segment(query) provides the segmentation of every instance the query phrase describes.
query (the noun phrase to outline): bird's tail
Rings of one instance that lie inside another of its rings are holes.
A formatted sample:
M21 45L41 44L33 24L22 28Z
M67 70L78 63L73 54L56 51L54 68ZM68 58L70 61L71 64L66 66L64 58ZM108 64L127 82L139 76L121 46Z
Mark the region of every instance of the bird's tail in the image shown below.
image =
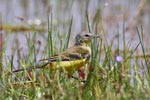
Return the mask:
M26 68L18 69L11 72L14 73L15 73L23 71L30 71L34 69L40 69L45 67L48 63L45 63L45 64L34 66L30 66Z

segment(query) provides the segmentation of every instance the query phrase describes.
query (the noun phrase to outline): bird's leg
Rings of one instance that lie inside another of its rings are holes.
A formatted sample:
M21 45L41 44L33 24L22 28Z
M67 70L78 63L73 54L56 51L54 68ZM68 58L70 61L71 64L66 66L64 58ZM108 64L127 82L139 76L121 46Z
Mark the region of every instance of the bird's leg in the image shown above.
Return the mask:
M81 79L72 75L71 78L75 79L76 80L80 81L84 83L87 81L82 79Z

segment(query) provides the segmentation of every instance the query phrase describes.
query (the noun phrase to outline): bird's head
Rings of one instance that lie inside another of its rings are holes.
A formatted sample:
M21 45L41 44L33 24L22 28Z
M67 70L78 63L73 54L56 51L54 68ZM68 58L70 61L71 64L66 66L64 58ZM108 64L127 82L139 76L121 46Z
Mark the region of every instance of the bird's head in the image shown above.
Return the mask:
M86 43L86 44L90 42L91 40L91 39L95 38L99 38L100 36L101 35L96 35L93 33L85 32L81 32L78 34L77 35L75 39L75 43L78 44Z

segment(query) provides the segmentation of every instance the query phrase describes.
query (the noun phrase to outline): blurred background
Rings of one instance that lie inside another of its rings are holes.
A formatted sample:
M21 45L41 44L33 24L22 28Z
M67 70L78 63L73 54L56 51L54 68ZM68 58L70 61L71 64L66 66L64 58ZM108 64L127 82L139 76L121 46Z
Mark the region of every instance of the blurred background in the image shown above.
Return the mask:
M14 55L14 63L18 61L17 57L18 53L18 49L21 53L21 55L25 55L28 51L28 49L26 37L32 35L36 32L36 36L35 47L40 49L41 53L37 55L37 59L41 59L42 55L41 54L46 44L45 42L47 38L48 30L48 22L52 23L51 28L52 26L52 35L55 41L55 34L59 34L57 38L55 43L60 43L60 41L68 32L69 27L71 26L71 38L69 44L72 46L75 35L81 31L89 31L87 19L87 16L89 20L90 30L95 33L104 35L107 40L109 44L113 43L114 50L117 47L118 40L119 42L120 48L124 48L123 47L122 35L124 32L127 43L131 44L131 48L136 46L139 42L139 40L136 27L139 27L140 30L143 30L143 39L145 43L147 52L149 51L149 47L147 47L150 42L150 27L149 29L150 23L150 0L0 0L0 27L1 41L1 45L4 49L4 59L10 59L11 56ZM118 35L120 36L119 40L115 39ZM72 18L72 26L70 24ZM117 41L117 43L114 42ZM59 41L58 39L59 36ZM57 49L57 44L56 47Z

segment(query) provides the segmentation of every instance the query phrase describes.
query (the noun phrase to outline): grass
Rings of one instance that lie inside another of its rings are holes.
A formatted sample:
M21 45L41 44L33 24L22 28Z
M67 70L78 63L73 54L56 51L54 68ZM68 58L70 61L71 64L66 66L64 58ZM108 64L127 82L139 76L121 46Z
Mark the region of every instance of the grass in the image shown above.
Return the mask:
M111 99L115 100L126 99L124 100L131 99L149 99L149 95L148 95L150 91L149 82L149 73L147 67L145 68L146 65L142 60L141 63L137 63L133 60L134 64L131 64L130 61L132 59L128 58L128 48L124 49L125 54L123 59L127 58L129 59L124 60L121 62L116 62L114 58L114 56L111 51L112 47L113 46L103 44L103 45L98 42L98 40L94 40L91 47L93 48L91 62L89 70L86 70L86 76L87 74L86 82L81 82L81 81L70 78L65 77L59 74L59 72L54 73L50 71L43 69L39 72L38 72L34 70L33 71L29 73L25 71L25 72L15 74L11 75L11 70L6 70L2 74L2 76L0 80L1 91L1 99L12 99L10 98L17 99L24 99L22 98L29 99L74 99L81 99L88 100L103 99L107 100ZM29 50L28 56L29 60L23 59L20 60L21 64L21 66L25 66L29 63L30 64L35 61L34 60L35 53L35 48L31 41L34 40L35 34L31 39L27 38ZM98 63L101 61L99 61L102 55L100 55L100 51L102 51L102 47L105 51L101 53L105 54L102 64ZM139 35L140 43L143 47L143 43L140 36ZM140 72L141 68L146 73L141 74ZM30 81L24 81L24 79L28 77L29 79L30 77ZM130 80L134 80L135 81L131 84ZM133 74L134 72L134 76L131 76L131 73ZM7 66L10 66L9 61ZM138 34L140 35L140 33L138 30ZM145 61L146 61L145 55L144 57ZM130 72L130 70L133 70L133 72ZM30 74L32 74L32 78L31 76ZM65 43L64 46L66 46Z
M113 40L117 42L117 47L115 52L111 52L114 50L113 46L113 42L109 44L105 35L103 40L99 39L93 40L91 44L92 51L92 55L90 64L84 67L85 73L85 82L71 78L66 77L62 74L57 71L53 72L49 70L44 69L38 70L33 70L30 72L25 71L18 73L10 73L14 67L12 63L13 57L8 61L4 63L6 67L1 73L0 82L0 96L2 100L22 99L33 100L44 100L48 99L53 100L77 100L75 99L84 100L143 100L150 99L149 93L150 95L149 67L148 58L146 54L143 40L141 36L143 32L142 26L140 32L137 26L137 34L139 38L139 43L131 49L129 44L133 44L129 42L131 41L126 41L125 37L126 38L124 30L124 22L123 27L122 37L121 38L118 31L116 38ZM73 16L69 22L67 34L61 38L59 36L59 32L55 32L53 28L52 19L52 14L50 22L48 17L48 36L45 48L43 52L42 57L47 57L52 55L67 48L69 43L71 33L71 29ZM37 51L39 51L35 48L36 32L33 36L26 36L28 47L28 54L25 56L19 56L20 52L18 49L18 56L19 58L18 65L24 67L34 65L37 63L36 59ZM97 18L90 20L88 14L86 14L88 30L97 34L98 34L97 30L99 23L96 22ZM143 55L141 59L133 56L138 49L142 49ZM59 40L60 47L56 48L55 43L56 40ZM122 39L123 45L123 50L120 49L120 45L119 43ZM115 58L119 56L122 57L122 61L117 61ZM90 26L90 22L93 22L93 26ZM103 29L104 35L106 34ZM94 26L96 28L90 28ZM97 14L96 16L101 16Z

